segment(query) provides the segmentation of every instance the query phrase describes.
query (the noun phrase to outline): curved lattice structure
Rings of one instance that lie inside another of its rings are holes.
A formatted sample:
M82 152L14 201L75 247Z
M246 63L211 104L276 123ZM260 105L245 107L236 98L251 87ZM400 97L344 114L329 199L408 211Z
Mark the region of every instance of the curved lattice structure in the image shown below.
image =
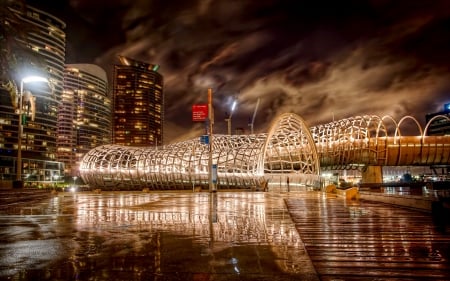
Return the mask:
M387 152L385 148L385 141L388 134L388 129L385 123L385 119L390 119L387 117L383 118L373 115L371 116L358 116L340 120L311 128L311 132L314 138L320 158L321 165L333 169L344 169L357 168L362 164L374 164L383 162L387 157Z
M262 155L264 164L264 174L267 180L284 181L284 177L279 176L287 173L294 182L300 182L305 184L317 186L319 181L318 177L320 170L319 160L314 141L309 129L302 118L294 114L287 113L282 115L273 121L266 139Z
M283 114L273 121L267 134L247 135L214 135L212 154L213 163L217 165L218 177L217 188L249 188L265 184L269 181L276 182L286 181L288 177L294 182L319 187L320 179L320 169L359 169L366 166L383 166L447 164L450 162L450 136L427 136L428 123L423 130L415 118L407 115L398 122L388 116L380 117L375 115L357 116L310 128L305 123L297 114ZM209 160L209 145L202 144L198 138L165 146L161 148L135 147L108 145L98 147L88 152L84 157L80 167L80 172L84 181L92 186L113 189L139 189L147 187L153 189L190 189L196 186L209 186L208 166ZM408 120L416 127L420 135L412 136L402 135L402 127ZM449 118L444 116L436 116L431 122L437 118Z
M313 127L311 130L320 160L320 166L325 169L359 169L367 165L386 166L400 166L448 164L450 160L450 136L427 136L427 131L430 123L437 119L450 119L442 115L435 116L423 129L418 121L413 116L406 116L402 118L398 122L389 116L366 115L353 117ZM407 122L411 123L419 135L409 136L402 134L402 129Z
M319 168L317 152L308 128L300 117L294 114L284 114L273 122L269 134L247 135L214 135L212 154L213 163L217 165L218 178L217 187L222 188L249 188L262 185L275 176L281 174L292 173L306 184L313 184L318 182ZM133 147L110 145L101 146L92 150L85 155L80 167L80 172L83 180L91 186L122 189L133 189L146 187L153 189L190 189L194 186L209 186L208 166L209 154L209 145L202 144L199 139L193 139L165 146L161 148Z

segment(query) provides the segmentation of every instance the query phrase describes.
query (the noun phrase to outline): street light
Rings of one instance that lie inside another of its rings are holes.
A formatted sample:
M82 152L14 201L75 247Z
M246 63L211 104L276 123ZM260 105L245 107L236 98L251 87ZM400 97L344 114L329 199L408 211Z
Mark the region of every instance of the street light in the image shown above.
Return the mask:
M18 140L17 157L16 180L17 184L19 188L23 187L22 180L22 155L21 151L22 147L22 133L23 129L22 110L23 94L24 94L23 90L24 84L35 82L45 82L49 83L49 80L47 78L38 76L28 76L21 79L20 85L20 90L18 100L18 117L19 115L18 124Z
M234 98L231 108L230 113L228 116L229 117L224 120L227 121L228 133L228 135L231 135L231 120L232 116L237 104L237 100L238 99Z

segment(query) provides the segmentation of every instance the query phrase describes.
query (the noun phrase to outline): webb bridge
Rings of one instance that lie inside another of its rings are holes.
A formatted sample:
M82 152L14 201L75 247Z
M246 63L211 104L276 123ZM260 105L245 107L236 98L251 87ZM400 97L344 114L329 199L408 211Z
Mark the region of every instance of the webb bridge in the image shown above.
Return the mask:
M94 148L84 156L80 165L80 174L85 183L94 188L118 190L133 190L147 188L152 190L189 189L209 186L209 157L217 168L217 181L216 185L218 189L249 189L288 180L294 183L320 188L323 183L321 172L328 170L356 169L362 172L362 182L375 183L382 183L382 166L419 166L448 165L450 161L450 136L427 136L429 125L437 119L450 121L448 117L441 115L435 116L423 128L414 117L406 116L398 121L389 116L368 115L352 117L313 127L309 127L301 117L292 113L285 113L274 119L266 133L245 135L228 135L214 134L210 153L210 145L202 143L199 138L188 140L159 147L135 147L112 145L105 145ZM404 135L402 130L406 124L416 127L415 135Z

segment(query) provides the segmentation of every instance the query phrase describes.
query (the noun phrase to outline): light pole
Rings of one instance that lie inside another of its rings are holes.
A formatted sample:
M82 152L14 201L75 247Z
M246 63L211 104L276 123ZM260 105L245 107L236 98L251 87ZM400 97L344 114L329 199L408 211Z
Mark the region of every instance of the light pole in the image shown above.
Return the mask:
M213 97L212 89L210 87L208 90L208 115L209 131L208 129L209 137L209 143L208 164L209 168L208 170L209 192L216 192L215 185L215 181L217 180L216 175L213 174L213 166L212 162L213 146L213 132L214 118Z
M18 100L18 139L17 156L16 179L16 184L19 188L23 187L22 178L22 136L23 126L22 121L23 123L22 115L23 89L25 84L33 82L49 82L48 78L37 76L28 76L21 79L20 85L20 90Z
M234 98L230 111L230 113L226 119L224 120L227 121L228 135L231 135L231 120L232 116L237 104L237 100L238 99Z

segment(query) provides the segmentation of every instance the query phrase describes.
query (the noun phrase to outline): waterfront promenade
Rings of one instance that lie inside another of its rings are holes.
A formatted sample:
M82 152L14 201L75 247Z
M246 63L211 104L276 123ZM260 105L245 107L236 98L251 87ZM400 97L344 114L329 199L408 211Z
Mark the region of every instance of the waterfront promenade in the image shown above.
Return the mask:
M63 192L41 199L13 205L0 209L0 233L2 241L0 248L0 280L297 280L450 280L450 234L448 225L436 223L430 213L361 200L345 200L332 194L309 191L285 193L263 192L182 192L85 192L75 193Z

